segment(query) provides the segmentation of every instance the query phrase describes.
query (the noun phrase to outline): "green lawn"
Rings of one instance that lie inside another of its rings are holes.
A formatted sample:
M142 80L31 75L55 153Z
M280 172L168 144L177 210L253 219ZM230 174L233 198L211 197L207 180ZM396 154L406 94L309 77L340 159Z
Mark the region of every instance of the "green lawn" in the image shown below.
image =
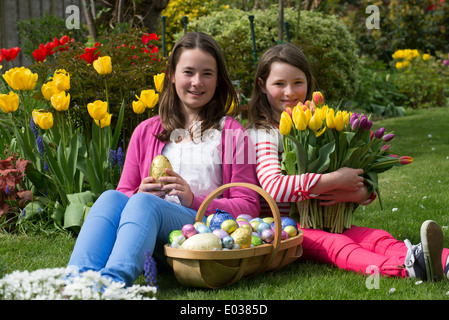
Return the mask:
M449 108L409 111L406 117L375 121L374 129L384 126L388 131L395 130L396 136L391 142L391 149L399 154L412 156L415 160L411 165L393 169L381 175L380 184L384 207L382 211L377 201L367 207L357 209L354 219L355 224L368 227L385 229L400 240L407 238L414 243L419 243L419 229L422 222L427 219L433 219L441 225L446 236L445 247L449 247L449 215L447 214L449 205L449 129L447 125L449 121ZM252 278L246 278L231 287L218 290L187 288L178 284L171 270L159 263L158 288L157 298L161 300L174 299L178 300L243 299L255 300L262 299L290 300L303 299L327 299L376 300L380 299L417 300L431 300L449 299L449 281L445 280L438 283L417 283L417 279L380 278L377 288L368 289L366 285L371 279L358 274L341 270L331 266L309 263L299 260L274 274L265 274ZM15 270L61 267L66 265L75 241L72 237L62 234L27 236L0 235L0 275ZM145 284L144 278L140 277L136 283Z

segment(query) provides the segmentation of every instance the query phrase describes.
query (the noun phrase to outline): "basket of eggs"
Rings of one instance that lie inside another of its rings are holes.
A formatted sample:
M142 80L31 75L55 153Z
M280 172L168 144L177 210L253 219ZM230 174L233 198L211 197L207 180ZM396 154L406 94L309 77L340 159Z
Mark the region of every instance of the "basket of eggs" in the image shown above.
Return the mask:
M188 287L219 288L231 285L235 283L245 276L254 276L264 272L274 272L293 262L302 255L302 247L303 233L297 226L295 221L288 217L281 217L278 207L272 197L264 190L256 185L245 183L230 183L217 188L205 198L198 211L193 225L186 225L180 230L173 230L170 234L168 242L164 247L166 257L179 283ZM257 218L251 219L251 216L243 214L234 219L230 213L217 209L215 214L209 216L206 225L203 221L204 214L211 201L225 190L234 187L245 187L255 191L267 201L274 217L266 219Z

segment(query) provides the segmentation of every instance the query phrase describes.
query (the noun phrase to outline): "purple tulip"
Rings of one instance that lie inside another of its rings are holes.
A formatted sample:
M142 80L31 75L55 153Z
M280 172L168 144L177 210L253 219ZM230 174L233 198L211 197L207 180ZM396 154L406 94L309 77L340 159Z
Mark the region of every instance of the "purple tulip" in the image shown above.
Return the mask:
M358 128L359 120L359 116L361 115L357 113L353 113L350 118L349 122L352 129L355 130Z
M382 137L384 138L382 138L384 142L388 142L392 140L394 138L395 134L391 133L392 134L388 134L384 136Z
M449 60L443 60L442 64L443 62L443 66L447 67L448 65L449 67Z
M375 136L377 139L381 139L383 136L385 132L385 128L381 127L383 128L378 129L375 134Z
M365 130L370 130L371 126L372 128L373 122L369 120L368 119L366 126L365 125Z
M366 115L362 115L360 119L359 126L360 128L365 129L366 129L367 124L368 120L368 117Z

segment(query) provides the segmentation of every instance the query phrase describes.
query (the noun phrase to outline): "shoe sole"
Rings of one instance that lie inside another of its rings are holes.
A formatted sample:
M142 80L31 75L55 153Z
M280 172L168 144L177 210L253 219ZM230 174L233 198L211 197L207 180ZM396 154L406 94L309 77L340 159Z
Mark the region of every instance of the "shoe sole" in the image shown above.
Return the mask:
M431 220L427 220L422 224L421 229L421 240L423 251L427 277L427 281L438 281L442 280L443 276L443 271L441 259L444 243L444 237L442 231L440 227L436 222Z

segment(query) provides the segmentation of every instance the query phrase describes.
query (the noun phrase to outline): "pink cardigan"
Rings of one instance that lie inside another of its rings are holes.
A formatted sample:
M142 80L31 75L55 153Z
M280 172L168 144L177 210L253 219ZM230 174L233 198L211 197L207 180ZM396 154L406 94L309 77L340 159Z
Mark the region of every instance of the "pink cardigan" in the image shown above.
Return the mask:
M124 167L117 190L131 197L138 189L143 178L148 176L152 160L155 156L160 155L165 144L154 136L163 131L159 116L155 116L140 123L133 132L127 151ZM231 117L227 116L222 133L222 151L221 149L223 183L242 182L259 185L256 172L255 150L251 140L246 132L239 122ZM206 210L206 216L212 213L217 209L225 210L235 217L241 214L248 214L254 217L258 217L260 209L258 193L243 187L233 187L223 191L223 198L215 198ZM191 208L197 210L205 198L195 196Z

